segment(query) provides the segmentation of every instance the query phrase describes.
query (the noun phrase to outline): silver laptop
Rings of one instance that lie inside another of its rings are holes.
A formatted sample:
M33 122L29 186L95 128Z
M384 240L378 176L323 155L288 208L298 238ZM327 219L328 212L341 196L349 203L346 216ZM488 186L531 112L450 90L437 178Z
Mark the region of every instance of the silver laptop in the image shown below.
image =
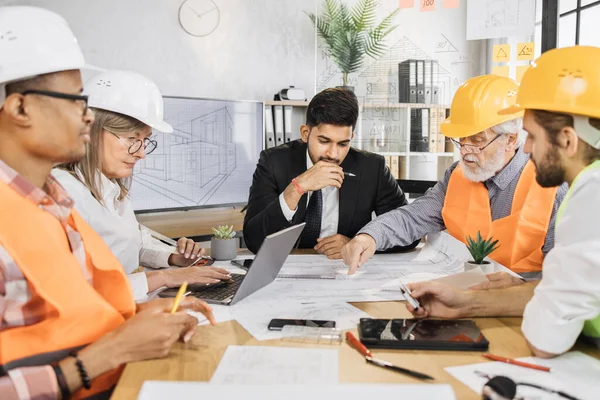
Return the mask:
M209 303L228 305L232 305L250 295L274 281L304 228L305 223L301 223L272 234L266 237L246 274L232 274L232 280L208 286L202 285L188 285L189 295L196 297ZM174 297L179 288L171 288L160 293L159 297Z

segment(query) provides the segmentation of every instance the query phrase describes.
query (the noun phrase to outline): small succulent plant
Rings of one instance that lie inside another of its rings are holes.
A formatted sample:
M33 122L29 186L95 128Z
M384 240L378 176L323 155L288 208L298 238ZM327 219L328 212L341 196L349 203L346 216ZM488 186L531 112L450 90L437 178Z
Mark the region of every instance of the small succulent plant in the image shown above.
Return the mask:
M229 226L225 225L221 225L216 228L213 227L212 230L215 239L220 239L224 240L231 239L235 237L236 233L233 229L233 225Z
M475 240L470 236L466 236L467 246L469 251L473 258L473 262L476 264L482 264L485 258L499 247L498 240L493 240L493 236L485 240L482 237L480 231L477 232L477 237Z

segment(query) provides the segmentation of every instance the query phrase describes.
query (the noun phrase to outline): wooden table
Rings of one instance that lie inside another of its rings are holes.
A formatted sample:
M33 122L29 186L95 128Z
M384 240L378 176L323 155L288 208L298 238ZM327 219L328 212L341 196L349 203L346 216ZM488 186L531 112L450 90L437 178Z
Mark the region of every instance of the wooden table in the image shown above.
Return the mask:
M212 326L200 326L194 338L187 344L178 343L166 359L132 363L127 366L111 399L136 399L142 384L146 380L209 381L228 345L276 346L299 347L320 347L277 340L265 341L257 341L235 321L228 321ZM480 399L480 396L444 371L445 367L485 362L478 352L373 350L374 356L382 358L396 364L424 372L435 377L437 383L449 383L453 388L457 399ZM490 342L490 352L513 358L531 355L525 340L520 331L521 318L479 318L476 322ZM339 348L339 381L349 383L419 383L419 381L406 376L367 364L362 356L344 342ZM410 317L402 302L378 302L376 303L352 303L374 317L385 318ZM577 349L600 359L600 350L588 346L578 345Z
M173 238L188 237L197 240L205 240L212 235L211 228L220 225L233 225L235 231L241 235L243 225L244 213L241 212L241 207L229 207L225 208L207 208L184 211L175 211L152 213L143 213L136 216L138 221L143 225L168 237Z
M196 335L186 344L180 343L176 344L170 355L164 359L132 363L127 365L111 399L136 399L144 380L209 381L228 345L300 347L339 348L339 383L422 383L419 380L367 364L362 356L345 342L338 346L323 346L295 343L280 340L258 341L235 321L226 321L213 326L198 326ZM395 350L372 350L373 355L399 365L426 373L436 378L436 383L446 383L452 385L457 399L482 399L479 395L444 371L445 367L465 365L488 361L478 352ZM532 355L520 330L522 318L475 318L476 322L490 343L489 352L511 358L523 357ZM375 318L410 318L411 316L405 308L403 301L350 303ZM578 343L574 349L600 359L600 349ZM293 254L312 254L312 250L295 249ZM240 250L240 255L251 254L246 250ZM356 328L352 331L357 335Z

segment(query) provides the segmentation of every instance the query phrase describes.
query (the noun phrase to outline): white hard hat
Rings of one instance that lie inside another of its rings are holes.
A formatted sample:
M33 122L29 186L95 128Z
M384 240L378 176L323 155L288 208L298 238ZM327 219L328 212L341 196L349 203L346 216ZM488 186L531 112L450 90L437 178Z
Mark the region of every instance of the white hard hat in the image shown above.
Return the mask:
M5 87L7 83L27 79L43 74L84 68L85 66L83 54L73 33L67 23L62 17L55 13L41 8L25 6L11 6L9 7L0 7L0 109L5 99Z
M173 132L173 127L164 121L164 107L162 95L155 84L138 73L125 71L106 71L95 76L85 83L85 92L89 95L88 106L118 113L132 117L161 132L169 133Z

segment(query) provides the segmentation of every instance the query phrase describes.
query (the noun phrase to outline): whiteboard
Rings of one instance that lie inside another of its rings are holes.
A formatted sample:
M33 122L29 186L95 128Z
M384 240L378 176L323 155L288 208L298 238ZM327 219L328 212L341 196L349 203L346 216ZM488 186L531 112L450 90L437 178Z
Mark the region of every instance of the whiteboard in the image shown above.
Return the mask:
M130 195L134 210L139 211L191 208L246 203L254 169L262 149L263 125L263 102L214 100L195 98L165 97L165 120L174 127L174 132L168 135L154 130L152 136L158 143L157 149L136 164Z

